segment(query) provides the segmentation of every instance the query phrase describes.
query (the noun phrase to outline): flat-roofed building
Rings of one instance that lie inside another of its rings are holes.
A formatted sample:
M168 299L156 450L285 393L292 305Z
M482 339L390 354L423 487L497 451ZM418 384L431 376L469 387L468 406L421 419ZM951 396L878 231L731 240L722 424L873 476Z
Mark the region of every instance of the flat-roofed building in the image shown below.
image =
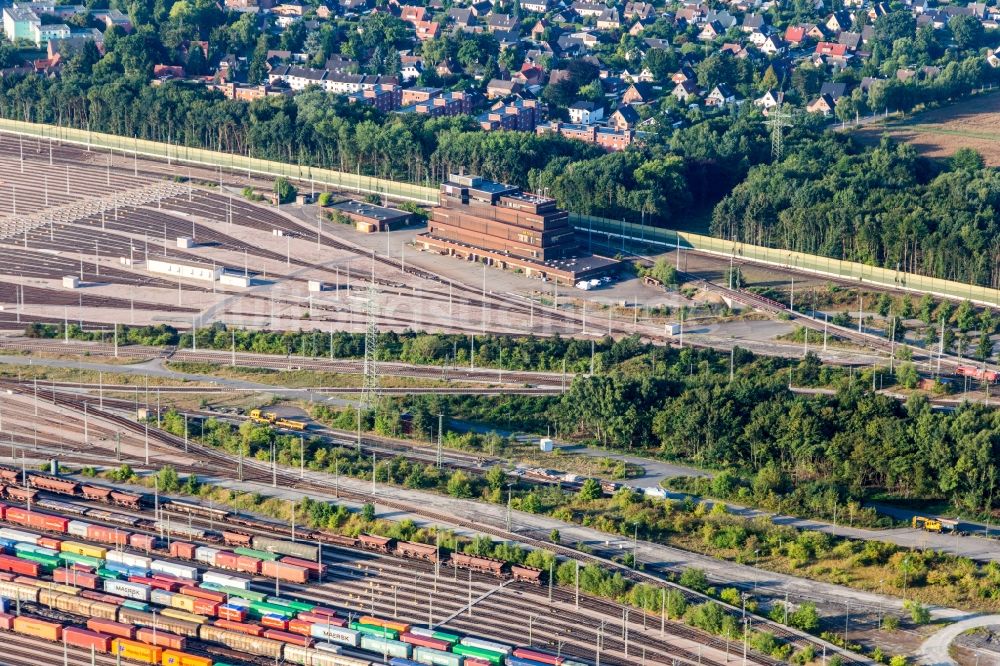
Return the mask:
M219 280L224 270L223 266L196 263L188 261L181 261L164 257L158 258L149 258L147 262L147 269L153 273L169 275L175 278L179 278L214 282Z
M583 277L592 277L613 271L620 262L581 253L575 239L575 231L569 222L568 213L557 206L554 199L523 192L517 187L468 175L452 175L441 185L439 206L433 209L426 233L418 235L416 241L428 249L433 248L447 254L521 270L528 274L571 283Z
M408 225L413 222L413 214L407 211L351 200L331 205L332 210L346 217L354 223L357 230L364 233L372 233L395 229Z

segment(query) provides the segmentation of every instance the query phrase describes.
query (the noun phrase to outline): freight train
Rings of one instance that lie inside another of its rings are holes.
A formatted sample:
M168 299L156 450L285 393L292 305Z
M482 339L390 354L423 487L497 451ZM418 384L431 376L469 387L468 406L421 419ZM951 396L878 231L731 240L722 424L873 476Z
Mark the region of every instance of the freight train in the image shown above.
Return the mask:
M316 563L319 558L319 547L308 542L365 550L443 564L499 577L535 584L544 583L544 572L538 569L481 556L441 550L433 545L399 540L368 534L350 537L324 530L296 529L296 542L250 535L237 529L205 530L168 517L158 523L92 508L38 498L38 490L111 504L133 510L140 510L153 504L149 495L124 492L106 486L79 483L34 472L26 472L28 489L12 484L19 483L22 471L0 464L0 496L21 502L32 501L38 506L52 508L62 513L75 513L106 522L116 522L128 527L156 530L189 540L201 540L288 556L301 561L291 563L298 567ZM162 515L175 514L202 518L220 526L233 525L290 536L291 528L246 517L225 510L177 500L161 499ZM124 541L138 536L123 530L105 529L111 532L91 538L109 544L111 539ZM135 546L145 550L152 550L153 546Z
M996 383L1000 373L991 370L987 370L973 366L959 365L956 369L956 375L960 376L969 377L973 379L990 383Z

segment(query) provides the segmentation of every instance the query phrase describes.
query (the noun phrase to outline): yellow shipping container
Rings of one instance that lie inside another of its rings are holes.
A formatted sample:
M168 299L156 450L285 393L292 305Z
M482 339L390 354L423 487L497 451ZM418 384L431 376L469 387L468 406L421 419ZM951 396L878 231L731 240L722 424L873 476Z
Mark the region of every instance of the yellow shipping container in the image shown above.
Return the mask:
M35 584L37 587L53 591L61 594L65 594L75 596L79 595L80 589L72 586L46 581L39 580Z
M63 541L60 545L60 551L89 557L93 557L102 560L106 558L107 548L69 541Z
M163 648L149 645L135 641L121 638L115 638L112 643L112 654L119 655L123 659L129 659L151 664L161 664Z
M182 594L174 594L170 600L170 607L189 612L194 612L195 597Z
M208 621L207 617L172 608L165 608L160 613L160 615L176 619L183 620L200 624L204 624Z
M207 658L168 649L163 651L162 660L162 666L212 666L212 660Z
M13 623L13 630L17 633L44 639L50 641L57 641L61 639L62 633L62 625L52 622L31 618L24 616L19 616L14 618Z

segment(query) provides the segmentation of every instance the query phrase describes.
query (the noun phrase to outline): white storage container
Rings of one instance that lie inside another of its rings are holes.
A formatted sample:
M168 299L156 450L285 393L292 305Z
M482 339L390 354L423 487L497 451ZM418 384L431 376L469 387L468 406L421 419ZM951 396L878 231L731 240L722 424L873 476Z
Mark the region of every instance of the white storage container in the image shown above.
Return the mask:
M468 637L461 639L460 643L466 646L488 650L501 653L507 656L513 651L512 647L507 645L491 641L484 640L471 637Z
M251 581L250 579L220 573L212 571L206 571L203 575L202 579L203 583L213 583L220 586L237 588L243 590L247 590Z
M150 594L150 602L158 605L167 606L171 606L171 600L174 595L174 593L164 590L156 588L152 588Z
M73 536L83 538L87 538L87 531L89 524L82 521L72 520L68 524L67 533Z
M104 591L110 594L123 597L134 600L146 602L150 601L150 586L143 584L117 580L111 580L109 579L104 581Z
M160 560L153 560L150 564L149 569L154 572L166 574L190 580L198 580L198 570L194 567L176 564Z
M121 564L130 567L149 571L152 560L150 558L120 551L108 550L106 557L107 561Z
M194 557L195 561L201 562L215 567L216 558L219 552L218 549L203 546L195 548L195 555Z
M39 535L10 528L2 528L0 531L0 538L1 538L24 543L29 543L36 546L41 535Z
M310 631L312 637L322 641L329 641L354 646L358 646L360 637L360 632L348 628L344 628L331 625L329 626L317 623L311 626Z

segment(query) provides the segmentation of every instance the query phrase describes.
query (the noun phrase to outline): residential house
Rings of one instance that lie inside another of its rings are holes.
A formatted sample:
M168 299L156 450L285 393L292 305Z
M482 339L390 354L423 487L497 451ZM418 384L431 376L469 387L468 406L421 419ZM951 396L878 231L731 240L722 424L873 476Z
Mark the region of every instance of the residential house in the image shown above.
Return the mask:
M447 15L448 21L457 26L463 28L472 25L475 21L475 16L470 8L451 7L448 11Z
M819 96L829 96L835 104L838 100L846 94L846 83L840 82L824 82L819 92Z
M435 38L438 34L441 27L439 23L431 21L416 21L414 25L416 37L419 41L426 41Z
M596 2L589 2L585 0L575 0L571 5L572 10L580 17L591 17L596 18L609 8L605 4Z
M826 56L831 56L837 58L847 58L847 45L830 42L819 42L816 46L814 53L817 55Z
M621 97L621 103L625 105L637 105L646 104L654 101L659 97L658 92L651 83L645 82L637 82L631 84Z
M704 41L712 41L725 34L725 29L716 21L710 21L705 24L698 35L697 39Z
M404 5L399 8L399 18L404 21L414 25L420 22L427 20L427 11L426 7L409 5Z
M518 20L509 14L490 14L486 20L486 29L491 32L508 31L512 30L518 26Z
M762 53L771 56L780 54L785 52L786 46L783 40L779 37L775 35L769 35L759 47Z
M805 40L806 36L806 27L801 25L797 26L789 26L786 30L784 36L784 40L793 46L797 46Z
M530 34L530 38L535 41L539 41L543 39L546 31L549 27L544 18L538 20L531 29Z
M549 4L548 0L519 0L519 5L522 10L542 14L546 13L549 9Z
M992 51L987 55L987 62L991 67L996 68L1000 68L1000 46Z
M596 20L596 28L599 30L615 30L621 28L621 23L619 18L618 9L612 8L604 11Z
M768 90L760 97L753 101L754 105L762 109L766 116L770 110L778 106L780 102L780 93L778 93L773 90Z
M699 96L701 91L694 79L686 79L676 84L671 93L679 102L685 102L691 97L695 97Z
M753 33L762 30L766 24L765 18L763 15L754 13L749 13L744 16L741 26L741 30L745 33Z
M616 130L620 131L633 129L637 126L641 119L637 111L630 105L626 104L618 108L608 119L608 126Z
M861 44L861 32L843 31L838 35L837 40L838 43L846 46L849 51L856 51Z
M623 12L623 17L627 19L638 19L642 21L651 20L655 18L655 11L652 4L645 2L628 0L625 5Z
M487 98L494 99L503 98L520 93L523 88L522 84L509 80L491 79L486 88Z
M847 12L839 11L841 12L835 12L830 15L825 23L826 28L832 33L837 34L843 31L850 29L853 23L851 15Z
M646 26L642 20L637 20L628 30L629 35L635 37L639 36L646 28ZM653 21L648 21L651 23Z
M706 23L717 22L721 27L723 32L727 31L737 25L737 19L726 10L719 11L712 11L707 14L704 19Z
M405 82L414 80L420 77L424 70L423 59L421 56L409 55L401 55L401 62L400 77Z
M583 125L589 125L598 122L604 118L604 107L594 102L588 101L578 101L571 105L568 110L569 116L572 123Z
M821 95L807 105L806 111L810 113L820 113L825 116L831 115L834 111L836 106L834 100L828 95Z
M725 84L719 84L713 88L711 92L706 96L705 101L706 105L712 107L719 107L731 105L737 102L736 94Z

